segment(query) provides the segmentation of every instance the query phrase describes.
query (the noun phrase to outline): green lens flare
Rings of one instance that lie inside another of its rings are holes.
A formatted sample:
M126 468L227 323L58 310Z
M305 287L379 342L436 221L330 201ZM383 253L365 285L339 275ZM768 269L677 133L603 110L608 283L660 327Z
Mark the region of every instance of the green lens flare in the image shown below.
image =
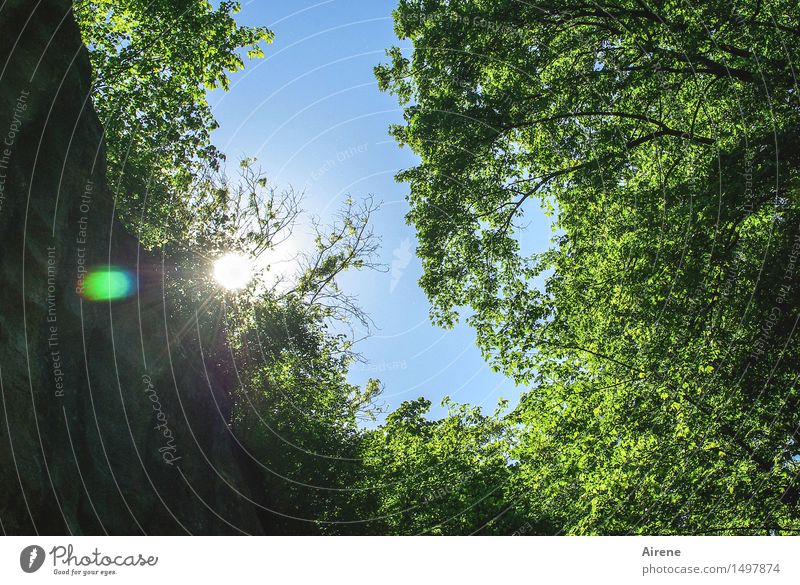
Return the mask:
M90 270L85 277L83 283L83 297L90 301L110 301L124 299L131 295L133 288L133 280L129 273L125 270L113 267L107 267Z

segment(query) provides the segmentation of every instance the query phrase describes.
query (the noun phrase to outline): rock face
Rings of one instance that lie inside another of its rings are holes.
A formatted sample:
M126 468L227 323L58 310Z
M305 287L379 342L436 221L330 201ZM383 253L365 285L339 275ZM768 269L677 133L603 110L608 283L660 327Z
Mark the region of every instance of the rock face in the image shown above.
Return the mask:
M63 0L7 0L0 8L0 391L0 523L5 534L227 534L270 532L264 507L255 505L247 477L255 477L229 429L230 387L219 358L211 360L221 342L192 324L173 323L171 306L164 300L162 259L147 254L113 219L113 200L106 188L101 126L91 106L88 58L72 16L70 2ZM123 302L87 302L75 291L88 266L121 266L134 276L136 294Z

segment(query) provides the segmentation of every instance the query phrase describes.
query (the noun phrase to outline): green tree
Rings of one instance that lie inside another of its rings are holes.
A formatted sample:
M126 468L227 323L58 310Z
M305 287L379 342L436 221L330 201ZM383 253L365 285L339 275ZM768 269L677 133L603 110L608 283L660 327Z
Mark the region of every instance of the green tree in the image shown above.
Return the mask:
M264 27L239 26L232 15L239 11L238 2L222 1L216 9L206 0L86 0L75 4L75 13L85 44L89 49L93 73L93 101L105 129L109 183L116 197L118 214L124 223L133 229L145 244L152 245L176 236L186 225L193 183L206 166L217 167L223 155L213 146L210 134L217 126L207 100L207 92L217 88L228 90L230 74L244 68L244 58L263 57L262 44L272 40L272 33Z
M516 469L507 458L510 443L509 432L498 413L490 416L483 415L478 407L454 404L447 398L442 405L449 407L447 416L439 420L429 420L430 401L421 398L404 403L389 415L383 425L366 433L363 447L364 467L364 481L359 489L364 490L366 530L377 534L511 534L525 526L527 532L548 532L544 521L529 522L524 512L524 507L509 499L509 486Z
M303 218L300 195L291 189L280 189L268 182L254 159L243 159L236 178L209 171L196 181L193 218L183 236L162 246L168 268L165 280L176 333L175 353L180 353L181 337L204 331L205 362L212 364L210 387L233 395L233 412L224 413L244 451L257 501L263 503L264 525L279 533L346 532L342 520L359 520L362 507L353 490L362 479L361 448L363 433L359 422L375 419L381 408L378 402L382 386L378 380L371 380L362 388L347 382L348 369L358 357L347 324L355 320L368 325L368 317L336 282L343 272L354 269L383 269L376 259L377 240L369 221L377 206L370 198L360 202L348 199L330 225L312 221L316 234L310 249L298 254L294 278L273 275L266 257L291 236ZM254 278L248 287L234 292L225 291L211 276L214 259L235 251L253 260Z
M532 512L548 517L566 532L681 532L798 529L796 387L799 348L793 331L798 318L797 237L798 103L792 65L798 59L796 3L777 1L743 4L616 1L587 5L572 1L516 2L402 0L395 14L396 32L414 44L410 58L397 48L389 50L390 62L375 69L380 85L398 96L405 109L405 122L391 131L420 156L421 164L398 175L411 186L409 221L416 227L424 273L420 283L433 303L433 320L449 327L466 307L480 347L495 367L532 388L508 422L526 428L510 457L521 463L513 484ZM543 253L523 249L524 212L537 204L552 216L552 245Z

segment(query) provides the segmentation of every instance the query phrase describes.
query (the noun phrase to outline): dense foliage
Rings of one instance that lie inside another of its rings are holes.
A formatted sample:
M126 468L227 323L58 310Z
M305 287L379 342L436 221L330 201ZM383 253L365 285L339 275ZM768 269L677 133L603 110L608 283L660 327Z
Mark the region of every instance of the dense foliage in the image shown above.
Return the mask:
M370 228L370 216L377 206L371 201L346 201L331 225L313 222L317 230L313 248L297 257L295 275L275 274L268 262L258 260L288 238L302 219L301 196L291 189L279 189L269 183L253 159L244 159L238 177L209 172L196 181L194 217L183 237L162 246L170 265L167 275L170 322L187 325L177 331L177 338L194 330L207 332L205 338L223 337L222 343L205 343L211 348L203 360L229 368L209 383L233 394L233 411L225 414L247 461L265 518L264 525L279 533L308 533L326 529L343 517L356 517L361 511L351 493L361 477L360 452L362 437L360 421L374 419L381 407L376 403L382 387L378 380L371 380L362 388L347 382L348 369L357 357L345 323L366 318L350 297L336 285L339 274L350 269L381 268L375 262L376 239ZM254 259L255 277L247 288L227 293L212 277L213 260L234 250Z
M215 125L205 95L243 65L241 51L257 57L271 32L236 25L234 3L94 1L75 6L95 73L95 103L106 128L109 167L121 217L148 243L161 243L176 277L169 280L176 322L224 333L223 350L234 356L232 428L257 468L255 481L269 505L262 506L282 532L426 534L762 533L800 530L798 490L798 310L800 115L794 72L800 28L796 1L771 0L742 4L622 1L583 4L570 0L401 0L395 14L396 32L413 43L413 54L390 48L390 62L375 69L381 87L398 95L406 120L391 132L420 156L421 164L398 175L411 186L409 221L416 227L433 321L451 327L465 312L487 361L527 389L516 408L485 415L479 408L448 403L448 416L432 421L425 398L403 404L376 427L359 423L377 417L380 381L359 389L346 380L356 353L340 324L367 318L336 281L345 269L376 268L376 239L368 227L374 203L348 201L331 227L317 227L314 249L299 257L296 275L287 282L259 279L245 292L224 296L209 278L208 260L233 249L257 257L279 244L300 217L299 194L278 190L246 159L239 179L228 181L209 136ZM548 250L526 250L524 214L540 207L552 218L552 241Z
M431 403L421 398L405 403L388 416L385 425L367 434L363 449L366 486L372 491L370 532L380 534L511 534L521 529L543 533L551 532L552 528L537 518L528 518L522 507L514 506L510 485L515 470L507 458L510 439L508 429L498 412L491 416L484 415L479 408L445 402L449 414L441 420L430 420L428 413Z
M779 0L744 4L618 1L583 4L568 0L538 2L402 0L395 14L397 35L414 43L411 58L396 48L389 51L391 62L375 69L381 86L396 94L405 108L405 124L392 129L395 137L420 155L421 164L398 175L411 187L409 219L417 229L425 272L421 282L433 305L433 319L450 326L466 306L480 346L494 366L530 388L507 423L524 428L510 455L519 464L513 481L523 509L574 533L754 531L798 528L798 346L794 333L798 317L797 261L800 253L797 171L799 105L793 67L798 58L797 2ZM524 212L538 204L552 215L553 243L546 252L524 249Z
M238 25L233 16L239 9L238 3L226 0L214 8L205 0L87 0L75 3L75 15L90 53L93 76L93 100L105 130L109 181L116 195L118 216L147 244L152 245L178 235L188 222L189 199L193 182L206 166L218 167L222 154L212 145L210 134L217 126L207 100L207 91L217 88L229 89L229 75L245 67L243 59L263 57L262 44L272 40L272 33L265 28L254 28Z

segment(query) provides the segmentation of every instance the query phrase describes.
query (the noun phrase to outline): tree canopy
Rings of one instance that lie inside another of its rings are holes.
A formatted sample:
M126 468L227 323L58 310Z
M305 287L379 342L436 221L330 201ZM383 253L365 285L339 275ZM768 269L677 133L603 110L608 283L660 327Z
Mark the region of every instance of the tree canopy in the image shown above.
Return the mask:
M314 246L298 257L296 276L288 282L257 281L239 295L221 296L209 276L208 259L232 250L258 257L289 235L301 214L301 194L272 185L251 159L242 160L239 178L228 180L210 136L215 126L206 91L229 87L229 77L273 38L270 30L237 25L234 2L93 0L74 7L94 66L94 102L105 127L110 181L122 221L148 245L161 245L167 264L170 319L181 326L225 338L213 348L234 358L219 379L236 380L230 426L252 464L255 490L263 492L271 525L286 533L389 534L654 534L780 533L800 530L798 346L795 331L798 320L800 105L795 77L800 29L796 1L772 0L738 4L623 0L584 4L573 0L401 0L394 14L397 36L412 43L411 54L395 47L375 71L380 88L397 95L405 120L390 132L419 156L420 164L397 175L410 187L408 220L416 229L424 272L420 284L430 299L432 321L448 328L464 317L486 359L524 390L511 412L503 402L494 413L445 400L447 415L435 421L426 398L406 402L379 422L381 382L351 385L347 371L359 355L340 324L370 319L336 280L346 269L381 268L370 222L376 203L348 199L330 226L314 221ZM538 212L550 218L548 249L528 249L526 220ZM222 368L222 355L202 356Z
M244 68L244 59L263 57L263 44L272 41L272 32L262 27L240 26L233 17L240 7L237 2L225 0L215 8L205 0L86 0L75 4L74 10L85 44L89 49L93 75L93 101L105 129L109 182L116 196L118 216L147 244L153 245L175 236L186 227L192 182L207 167L217 168L223 155L211 142L211 133L217 126L207 99L207 92L218 88L228 90L230 75Z
M514 480L526 508L575 533L680 532L797 527L797 347L794 331L799 315L796 274L798 247L797 133L799 108L793 65L797 60L797 3L780 1L738 4L617 1L606 3L402 0L394 15L397 35L414 43L412 56L391 48L389 62L375 69L381 87L396 94L405 111L405 123L391 129L396 139L419 155L421 163L397 176L411 186L409 221L416 227L424 273L420 283L432 302L432 318L448 327L465 311L485 356L499 369L529 388L509 422L525 429L511 451L519 469ZM551 246L545 250L524 249L525 216L540 207L552 218Z

